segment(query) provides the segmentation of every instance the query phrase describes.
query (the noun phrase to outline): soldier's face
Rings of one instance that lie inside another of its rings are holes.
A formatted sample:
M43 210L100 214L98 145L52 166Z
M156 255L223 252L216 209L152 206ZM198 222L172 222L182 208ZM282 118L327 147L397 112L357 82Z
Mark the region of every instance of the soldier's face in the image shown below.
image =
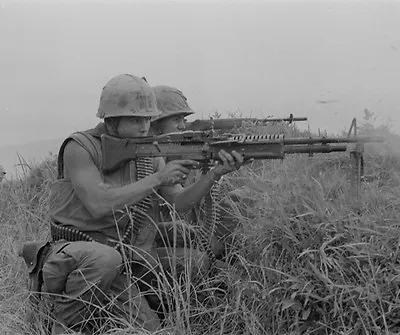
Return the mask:
M5 173L4 172L0 172L0 182L2 182L5 176Z
M160 130L161 128L162 133L165 134L184 131L186 128L185 117L182 115L177 115L175 116L171 116L164 119L160 120L159 127Z
M119 136L123 138L130 137L140 137L147 136L150 128L150 123L151 117L141 117L127 116L123 116L120 120L117 130Z

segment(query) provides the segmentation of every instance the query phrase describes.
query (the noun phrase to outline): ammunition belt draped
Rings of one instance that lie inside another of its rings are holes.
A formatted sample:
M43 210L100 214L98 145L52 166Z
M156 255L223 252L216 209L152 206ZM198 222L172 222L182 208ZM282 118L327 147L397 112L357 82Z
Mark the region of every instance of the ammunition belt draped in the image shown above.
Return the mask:
M116 240L109 238L102 234L97 232L83 232L71 227L67 227L63 226L56 222L50 222L51 234L53 241L65 240L70 242L81 241L93 242L97 242L108 245L114 248L118 251L120 251L121 245L129 243L131 234L129 229L126 229L124 234L120 240Z
M152 196L150 195L141 200L141 201L131 208L132 217L131 218L131 223L128 229L132 230L131 231L131 244L133 245L140 231L144 226L146 222L148 209L152 206ZM148 176L154 173L153 159L149 157L144 157L136 159L136 180L139 180Z
M204 201L204 216L203 225L197 227L196 231L199 244L206 253L209 259L209 265L211 270L215 266L216 262L216 258L214 253L211 248L212 239L214 235L215 227L220 220L220 213L219 208L217 204L221 197L221 186L220 182L216 182L212 187L210 191L206 195ZM210 169L210 164L205 164L201 167L201 171L203 175L207 174Z
M69 227L62 226L58 223L51 221L50 224L51 234L53 241L63 240L70 241L86 241L90 242L95 240L90 236L85 233L73 228Z

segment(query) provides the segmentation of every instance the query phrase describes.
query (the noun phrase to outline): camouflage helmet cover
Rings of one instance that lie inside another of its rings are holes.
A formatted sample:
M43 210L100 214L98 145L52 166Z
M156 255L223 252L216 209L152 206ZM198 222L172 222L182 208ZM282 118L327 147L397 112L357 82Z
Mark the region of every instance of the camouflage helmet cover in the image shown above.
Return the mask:
M157 104L155 94L145 79L128 74L121 74L111 79L104 87L101 94L99 108L96 116L102 119L104 118L124 116L153 117L160 115L160 112L157 108Z
M160 85L153 87L156 97L158 110L162 111L160 115L153 118L152 121L158 121L167 117L178 115L188 116L189 115L194 114L193 110L188 106L187 99L179 89L172 87L164 85Z

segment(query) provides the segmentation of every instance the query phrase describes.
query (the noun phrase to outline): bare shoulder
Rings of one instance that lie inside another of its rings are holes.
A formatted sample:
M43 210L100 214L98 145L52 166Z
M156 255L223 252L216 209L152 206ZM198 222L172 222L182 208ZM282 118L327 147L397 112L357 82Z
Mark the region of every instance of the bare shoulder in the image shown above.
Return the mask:
M95 165L88 151L78 143L74 140L70 140L65 146L63 158L64 158L64 171L65 177L74 173L74 172L83 168L87 169L88 168L95 168Z
M91 158L90 157L90 155L88 151L83 147L75 141L71 139L66 145L64 151L64 157L65 163L79 161L79 159Z

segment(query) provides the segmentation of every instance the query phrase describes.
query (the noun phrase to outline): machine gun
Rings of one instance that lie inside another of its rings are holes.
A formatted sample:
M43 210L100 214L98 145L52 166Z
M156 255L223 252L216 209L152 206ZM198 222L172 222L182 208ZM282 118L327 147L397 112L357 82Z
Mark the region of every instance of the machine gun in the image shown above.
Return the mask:
M239 127L245 123L250 122L256 125L264 125L270 122L287 122L290 124L296 121L307 121L307 117L295 117L291 113L288 118L267 118L263 119L253 118L234 118L218 119L202 120L198 119L192 122L186 122L186 130L199 131L205 131L210 129L227 131L236 127Z
M340 143L355 143L361 146L368 142L383 142L383 137L339 137L291 138L287 139L282 135L235 135L227 134L216 137L212 131L187 131L157 136L151 136L121 139L105 134L101 135L103 158L102 170L106 173L114 171L129 161L142 157L163 157L169 160L184 159L191 159L207 165L212 161L219 161L218 151L223 150L230 152L235 151L242 154L245 160L262 159L283 159L286 154L296 154L305 153L311 155L318 153L342 152L347 150L347 146Z

